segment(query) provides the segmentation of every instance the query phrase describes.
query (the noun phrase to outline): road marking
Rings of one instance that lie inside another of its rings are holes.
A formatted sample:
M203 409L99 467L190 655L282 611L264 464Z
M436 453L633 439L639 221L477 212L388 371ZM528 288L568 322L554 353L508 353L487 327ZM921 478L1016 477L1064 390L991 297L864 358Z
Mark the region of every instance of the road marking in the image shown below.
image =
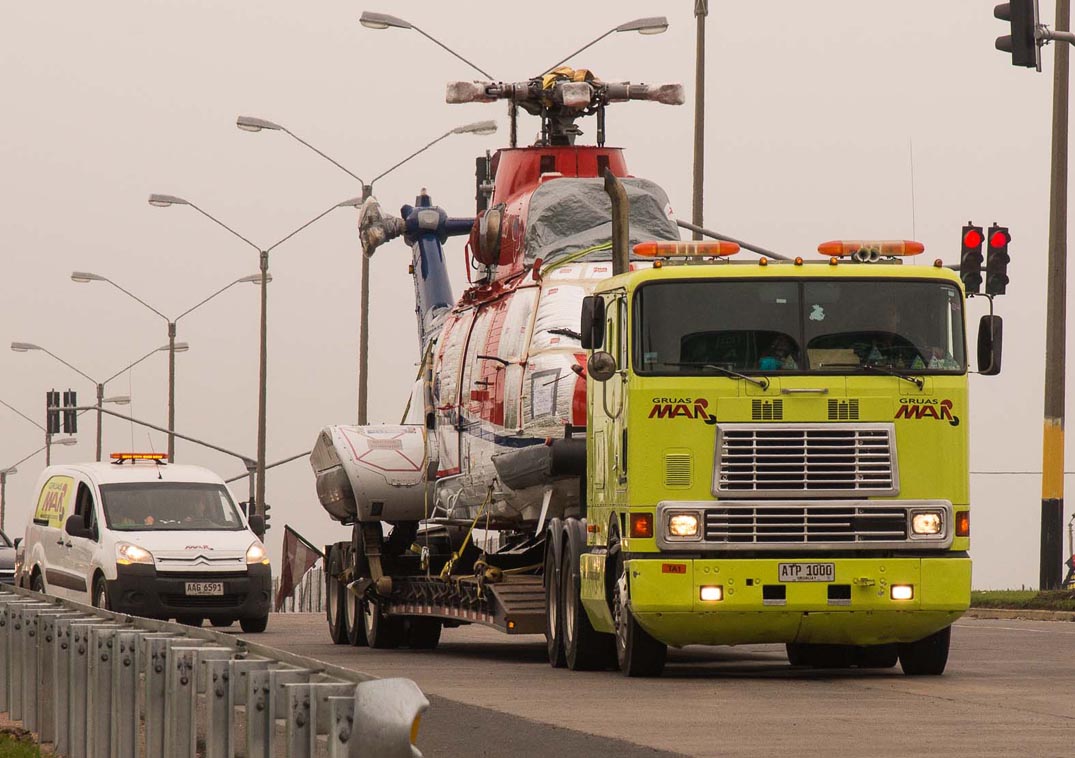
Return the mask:
M1066 635L1070 635L1075 634L1075 632L1062 631L1058 630L1041 629L1010 627L989 625L967 624L955 624L954 627L965 629L994 630L1003 630L1020 632L1039 633L1048 634L1052 633Z

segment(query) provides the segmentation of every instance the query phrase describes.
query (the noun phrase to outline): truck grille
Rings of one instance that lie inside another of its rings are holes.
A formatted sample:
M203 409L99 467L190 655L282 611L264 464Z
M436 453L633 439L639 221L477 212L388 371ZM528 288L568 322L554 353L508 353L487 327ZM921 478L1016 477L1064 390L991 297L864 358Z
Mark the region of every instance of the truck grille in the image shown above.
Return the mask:
M720 424L717 428L717 453L715 457L714 494L747 497L801 496L808 493L815 496L897 495L899 488L893 425L889 424L823 424Z
M907 539L908 509L900 506L857 504L815 504L793 503L765 504L745 503L705 509L704 533L705 541L763 546L776 545L813 545L817 544L902 542Z

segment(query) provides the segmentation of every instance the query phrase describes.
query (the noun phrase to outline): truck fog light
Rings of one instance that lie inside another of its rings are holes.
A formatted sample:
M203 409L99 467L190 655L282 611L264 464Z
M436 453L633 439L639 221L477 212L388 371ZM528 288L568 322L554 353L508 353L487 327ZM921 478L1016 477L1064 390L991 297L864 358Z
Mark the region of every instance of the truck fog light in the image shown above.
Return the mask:
M699 519L696 513L677 513L670 516L668 523L668 535L674 537L693 537L698 535L699 529Z
M702 586L700 589L700 599L703 601L721 601L723 598L723 586Z
M943 519L941 514L937 512L920 512L914 514L912 518L912 530L915 535L937 535L942 533L943 529Z
M914 592L913 585L893 585L891 588L891 598L898 601L903 600L911 600L914 596Z

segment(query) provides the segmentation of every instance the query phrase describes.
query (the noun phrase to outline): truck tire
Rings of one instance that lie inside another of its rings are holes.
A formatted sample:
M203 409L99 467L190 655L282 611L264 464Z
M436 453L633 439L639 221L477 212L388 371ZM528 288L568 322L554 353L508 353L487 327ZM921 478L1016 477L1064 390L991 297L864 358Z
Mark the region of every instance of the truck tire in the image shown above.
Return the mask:
M546 533L546 548L543 574L544 580L546 607L545 624L545 633L548 661L553 668L562 668L567 664L563 645L560 580L559 563L559 544L560 532L558 519L554 519Z
M788 660L790 665L796 667L801 667L810 666L809 657L806 647L803 643L786 643L785 647Z
M423 618L411 618L407 624L407 644L411 649L434 650L439 643L443 624L439 619Z
M370 599L361 603L362 611L362 620L365 636L369 647L379 649L394 649L399 647L403 641L404 624L402 618L390 616L383 612L381 603L376 600Z
M348 644L358 647L366 647L368 644L364 625L361 600L344 585L343 590L343 625Z
M614 565L615 584L613 590L612 609L616 632L615 636L617 661L622 672L629 677L657 677L662 673L667 658L667 646L649 635L636 621L629 607L628 583L622 551L617 551Z
M860 668L869 668L873 669L892 668L897 664L899 648L897 644L863 646L856 649L855 664Z
M950 647L951 627L947 627L927 637L912 643L903 643L898 646L898 655L900 664L905 675L915 676L926 675L939 675L944 672L946 665Z
M561 627L563 634L563 647L567 667L573 671L602 670L609 667L615 659L614 636L597 632L593 627L581 601L581 579L580 575L581 545L569 535L565 543L560 575L561 589ZM572 529L576 520L568 519L568 529Z
M328 562L328 569L325 573L326 587L326 617L331 638L334 644L343 645L349 642L344 619L345 615L344 602L345 596L349 594L338 577L342 569L339 549L332 547Z

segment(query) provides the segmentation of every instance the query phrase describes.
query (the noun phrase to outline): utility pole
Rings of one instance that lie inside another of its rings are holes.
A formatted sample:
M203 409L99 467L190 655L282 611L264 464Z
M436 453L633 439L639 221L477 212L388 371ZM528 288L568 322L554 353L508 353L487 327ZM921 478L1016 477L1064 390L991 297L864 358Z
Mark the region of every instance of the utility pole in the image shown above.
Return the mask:
M1052 142L1049 244L1047 272L1046 353L1045 369L1042 485L1039 583L1042 590L1060 588L1061 579L1063 539L1065 371L1066 309L1066 274L1069 48L1068 44L1057 44L1055 51L1052 126ZM1055 30L1061 35L1070 29L1070 0L1057 0Z
M695 114L694 135L693 193L692 198L692 223L699 227L703 226L704 143L705 55L705 20L708 13L708 0L695 0L695 14L697 23L696 42ZM693 240L702 240L701 232L694 231L692 236Z

